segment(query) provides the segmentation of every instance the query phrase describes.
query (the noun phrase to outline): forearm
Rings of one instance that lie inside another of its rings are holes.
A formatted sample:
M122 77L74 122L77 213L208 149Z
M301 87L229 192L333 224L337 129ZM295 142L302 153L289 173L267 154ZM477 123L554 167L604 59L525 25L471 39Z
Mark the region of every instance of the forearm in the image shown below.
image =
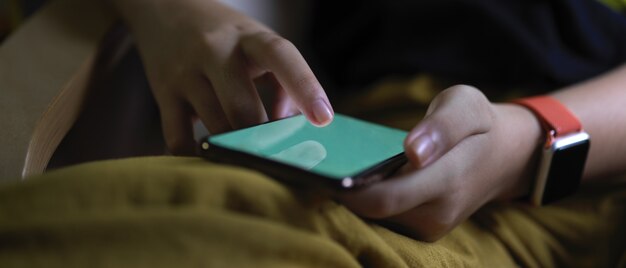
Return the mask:
M584 129L591 135L591 146L585 169L583 180L603 179L610 175L626 171L626 64L606 74L585 82L554 92L552 96L558 99L572 111L580 120Z
M558 99L574 113L580 120L584 129L591 135L591 147L582 180L588 181L596 179L611 178L611 175L626 172L626 110L624 106L626 102L626 64L606 74L587 81L554 92L550 95ZM500 104L495 106L498 121L495 125L500 133L497 143L502 145L504 154L495 157L508 159L501 165L496 165L502 172L496 172L506 182L497 186L503 187L497 199L508 200L517 198L527 195L530 190L530 186L536 175L541 147L545 141L545 135L541 129L539 121L530 110L518 105L508 104Z

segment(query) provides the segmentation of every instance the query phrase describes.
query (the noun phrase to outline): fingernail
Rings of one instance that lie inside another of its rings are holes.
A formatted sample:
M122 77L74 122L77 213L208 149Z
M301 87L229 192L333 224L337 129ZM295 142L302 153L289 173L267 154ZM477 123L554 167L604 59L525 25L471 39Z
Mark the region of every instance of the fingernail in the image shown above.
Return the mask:
M435 144L430 136L431 135L421 135L413 141L412 146L416 153L418 157L420 167L423 167L428 164L430 157L434 154L435 150Z
M316 125L323 126L327 125L328 124L332 121L333 115L328 104L324 101L322 99L318 99L320 100L315 101L312 106L313 110L313 115Z

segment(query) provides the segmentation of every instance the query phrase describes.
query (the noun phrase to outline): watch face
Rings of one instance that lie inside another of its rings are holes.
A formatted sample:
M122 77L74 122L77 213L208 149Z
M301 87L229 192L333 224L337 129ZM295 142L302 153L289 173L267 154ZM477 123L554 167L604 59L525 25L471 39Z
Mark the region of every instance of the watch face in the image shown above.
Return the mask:
M585 136L559 144L558 140L553 147L553 151L550 168L548 174L543 197L542 203L546 204L560 199L571 194L576 191L581 180L586 160L590 145L590 141L586 133L581 133Z

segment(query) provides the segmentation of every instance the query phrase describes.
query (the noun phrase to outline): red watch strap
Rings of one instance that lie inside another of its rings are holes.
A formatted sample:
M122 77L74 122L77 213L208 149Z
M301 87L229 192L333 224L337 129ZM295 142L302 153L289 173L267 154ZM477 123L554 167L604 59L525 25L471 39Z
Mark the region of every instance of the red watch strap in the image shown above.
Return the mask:
M537 97L532 97L515 100L513 102L524 106L528 108L536 114L540 119L545 128L555 137L563 136L570 133L579 132L582 130L582 125L576 116L566 107L557 100L548 96L535 96Z

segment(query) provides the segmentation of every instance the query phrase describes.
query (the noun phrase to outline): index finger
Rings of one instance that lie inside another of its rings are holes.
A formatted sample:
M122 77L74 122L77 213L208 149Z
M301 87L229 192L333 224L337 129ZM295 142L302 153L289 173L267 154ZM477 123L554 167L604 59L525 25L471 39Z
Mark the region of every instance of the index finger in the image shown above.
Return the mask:
M303 57L294 45L289 41L271 32L262 32L244 37L241 41L242 49L247 57L261 68L273 73L285 90L290 98L292 98L298 108L308 119L313 124L319 126L323 126L328 124L332 121L334 113L326 94L315 76Z

